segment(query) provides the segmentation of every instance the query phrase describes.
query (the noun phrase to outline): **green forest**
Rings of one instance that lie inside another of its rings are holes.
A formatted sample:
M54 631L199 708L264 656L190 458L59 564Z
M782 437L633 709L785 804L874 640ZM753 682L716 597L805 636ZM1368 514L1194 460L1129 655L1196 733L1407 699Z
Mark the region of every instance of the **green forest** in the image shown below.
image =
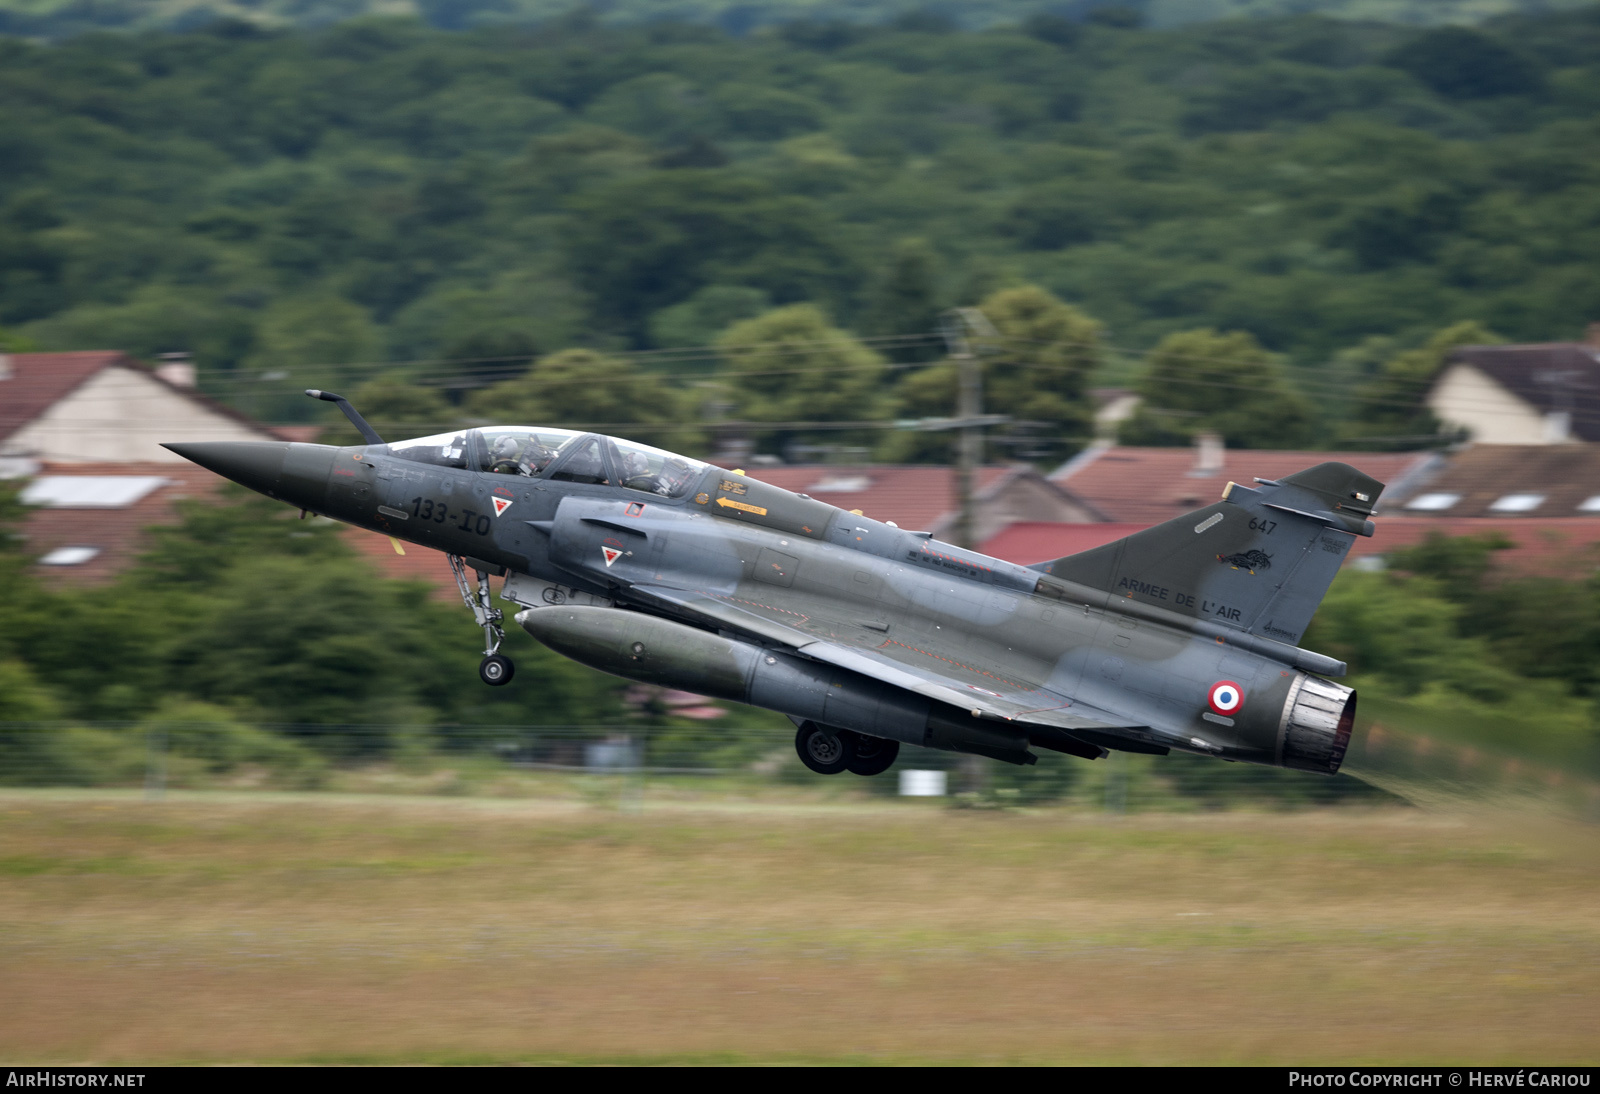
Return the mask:
M527 411L693 446L717 417L768 423L761 444L844 441L892 458L941 459L939 447L881 427L897 418L949 413L950 378L934 328L942 308L980 303L1007 312L997 409L1033 423L1012 453L1045 462L1082 445L1088 386L1141 386L1150 412L1129 426L1130 440L1178 444L1199 428L1219 428L1233 444L1428 444L1435 429L1416 401L1445 348L1460 341L1570 339L1600 314L1600 7L1503 14L1475 26L1422 27L1305 15L1156 26L1087 11L967 31L929 11L874 27L807 18L736 35L712 23L607 21L586 10L537 25L442 31L410 18L363 18L305 31L221 20L188 32L86 33L50 43L0 38L0 321L9 347L194 353L205 390L267 420L304 420L320 408L296 394L303 386L361 390L379 421L412 424L481 416L515 394ZM807 371L855 379L793 387ZM1055 399L1029 396L1050 375Z
M1585 0L932 0L642 0L598 0L589 6L603 21L621 24L671 20L710 24L735 34L800 20L873 24L896 20L937 20L966 30L1008 24L1039 13L1163 28L1218 19L1316 13L1333 17L1415 24L1468 23L1519 11L1539 11L1578 6ZM234 19L268 27L320 27L363 16L410 16L442 29L538 24L567 14L580 5L572 0L0 0L0 32L56 38L93 29L192 29L218 19Z

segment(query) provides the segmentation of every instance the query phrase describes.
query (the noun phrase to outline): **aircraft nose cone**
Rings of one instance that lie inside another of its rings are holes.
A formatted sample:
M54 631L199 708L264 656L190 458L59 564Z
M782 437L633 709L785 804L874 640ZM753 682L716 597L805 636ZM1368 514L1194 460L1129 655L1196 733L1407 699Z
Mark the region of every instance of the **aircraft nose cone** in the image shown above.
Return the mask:
M328 497L328 483L337 449L328 445L283 442L204 442L168 444L163 446L179 455L253 490L311 511L322 513Z
M275 494L279 486L284 463L291 443L286 442L202 442L163 444L164 447L178 455L242 485L262 493Z

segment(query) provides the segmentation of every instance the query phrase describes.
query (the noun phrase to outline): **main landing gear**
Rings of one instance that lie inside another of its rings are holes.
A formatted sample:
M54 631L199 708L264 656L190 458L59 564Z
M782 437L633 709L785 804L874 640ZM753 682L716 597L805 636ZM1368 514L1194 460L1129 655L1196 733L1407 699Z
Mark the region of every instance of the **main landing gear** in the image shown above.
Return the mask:
M892 766L898 756L899 742L870 736L806 721L799 726L795 742L800 759L811 770L820 774L836 774L847 770L858 775L869 776L881 774Z
M472 612L477 623L485 632L485 655L479 667L479 674L484 683L493 686L501 686L510 682L514 674L514 664L511 659L498 652L504 638L503 621L504 613L492 604L487 572L475 569L476 589L468 581L465 560L460 556L452 554L447 556L463 601Z

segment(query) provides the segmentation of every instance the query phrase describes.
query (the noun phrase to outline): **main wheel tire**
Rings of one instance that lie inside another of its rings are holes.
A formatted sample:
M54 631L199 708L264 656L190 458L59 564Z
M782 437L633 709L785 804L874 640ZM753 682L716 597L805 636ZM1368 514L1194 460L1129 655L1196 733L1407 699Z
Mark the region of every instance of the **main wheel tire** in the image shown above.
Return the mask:
M863 776L876 776L888 770L896 762L901 742L858 734L854 743L854 755L846 766L850 772Z
M484 658L480 664L479 671L480 677L484 683L493 686L502 686L510 682L514 675L514 663L507 656L495 654Z
M795 741L796 749L803 764L816 773L830 775L845 771L854 755L854 734L809 722L799 726Z

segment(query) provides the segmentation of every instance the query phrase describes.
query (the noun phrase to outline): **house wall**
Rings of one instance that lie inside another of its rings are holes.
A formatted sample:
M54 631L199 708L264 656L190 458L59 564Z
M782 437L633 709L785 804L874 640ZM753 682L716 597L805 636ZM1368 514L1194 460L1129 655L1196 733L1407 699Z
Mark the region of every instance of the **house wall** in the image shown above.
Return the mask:
M48 462L186 462L160 446L161 442L188 441L257 441L278 439L264 430L255 429L169 387L138 370L108 366L10 437L8 445Z
M1471 365L1457 364L1447 369L1430 392L1426 403L1447 426L1468 428L1475 443L1537 445L1552 443L1541 412L1502 386L1489 376Z

